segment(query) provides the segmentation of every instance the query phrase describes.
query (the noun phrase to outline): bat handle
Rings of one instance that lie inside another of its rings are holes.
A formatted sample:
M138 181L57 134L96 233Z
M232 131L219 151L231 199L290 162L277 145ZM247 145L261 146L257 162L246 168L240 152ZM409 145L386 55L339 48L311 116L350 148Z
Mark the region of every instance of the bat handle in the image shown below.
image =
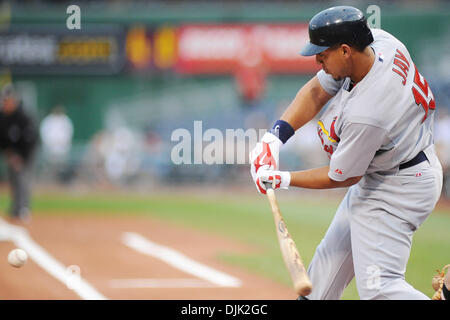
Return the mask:
M264 182L264 184L266 188L266 190L272 189L273 191L272 183L270 182Z

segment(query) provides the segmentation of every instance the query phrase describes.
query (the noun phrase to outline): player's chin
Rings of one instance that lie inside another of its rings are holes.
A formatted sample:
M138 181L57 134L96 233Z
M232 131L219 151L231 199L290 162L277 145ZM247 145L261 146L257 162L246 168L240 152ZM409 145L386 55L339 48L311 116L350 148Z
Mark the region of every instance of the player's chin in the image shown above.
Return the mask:
M342 79L342 77L341 76L337 76L331 75L334 80L337 81L341 81Z
M322 68L325 73L330 75L335 81L339 81L343 79L342 78L341 76L337 76L333 74L330 72L329 71L329 70L323 67L324 68Z

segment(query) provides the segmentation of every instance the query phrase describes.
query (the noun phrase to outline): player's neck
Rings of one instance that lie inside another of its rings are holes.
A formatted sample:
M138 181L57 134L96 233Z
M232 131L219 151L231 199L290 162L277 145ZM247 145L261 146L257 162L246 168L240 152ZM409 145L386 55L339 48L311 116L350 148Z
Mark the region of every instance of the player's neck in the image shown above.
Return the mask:
M363 52L357 54L355 58L354 64L355 68L350 76L351 80L356 84L362 80L369 72L373 65L375 59L375 55L372 49L368 46Z

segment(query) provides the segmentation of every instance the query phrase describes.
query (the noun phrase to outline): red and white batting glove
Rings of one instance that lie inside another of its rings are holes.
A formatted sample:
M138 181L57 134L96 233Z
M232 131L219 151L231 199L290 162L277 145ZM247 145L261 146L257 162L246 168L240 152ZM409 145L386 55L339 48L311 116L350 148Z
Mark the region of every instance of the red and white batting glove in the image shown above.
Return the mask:
M291 178L290 172L286 171L281 171L267 170L264 166L257 171L256 185L259 192L266 195L266 183L271 183L273 189L288 189L290 184Z
M256 144L255 148L251 151L249 156L250 160L251 168L251 173L253 180L256 185L256 175L258 171L261 167L265 167L266 169L275 170L279 167L279 150L281 145L283 145L282 141L276 136L270 132L266 132L262 138L261 141ZM262 191L258 189L260 192Z

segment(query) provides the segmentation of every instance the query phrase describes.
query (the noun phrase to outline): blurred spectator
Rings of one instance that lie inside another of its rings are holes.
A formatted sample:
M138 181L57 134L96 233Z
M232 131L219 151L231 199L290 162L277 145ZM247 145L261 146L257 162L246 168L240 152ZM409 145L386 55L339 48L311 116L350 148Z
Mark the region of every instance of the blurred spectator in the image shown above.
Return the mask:
M443 193L444 197L450 198L450 114L446 108L440 108L439 113L439 117L436 118L436 125L435 142L437 150L438 155L442 165L444 174Z
M237 68L235 72L235 76L236 86L240 97L244 106L252 106L258 103L263 95L266 88L266 75L264 70L258 65L248 65L242 64Z
M66 115L64 107L61 105L56 105L53 109L51 113L46 116L42 121L40 127L40 134L43 146L44 160L47 165L61 178L63 179L72 145L73 129L73 124L69 117Z
M249 38L244 48L240 52L237 65L234 71L235 83L237 90L243 106L248 107L257 106L261 99L262 99L266 89L266 80L267 72L264 63L263 54L259 44L250 38Z
M1 149L5 155L12 198L11 205L9 212L12 218L26 222L31 218L30 207L31 183L32 164L37 142L37 132L34 121L25 111L18 95L11 84L7 84L2 89L2 107L0 113L0 145Z
M94 170L90 175L91 180L93 178L102 183L112 183L118 185L129 182L137 177L139 173L141 157L140 152L143 147L143 140L142 136L124 125L110 130L104 130L96 134L91 142L91 144L86 156L85 163Z

